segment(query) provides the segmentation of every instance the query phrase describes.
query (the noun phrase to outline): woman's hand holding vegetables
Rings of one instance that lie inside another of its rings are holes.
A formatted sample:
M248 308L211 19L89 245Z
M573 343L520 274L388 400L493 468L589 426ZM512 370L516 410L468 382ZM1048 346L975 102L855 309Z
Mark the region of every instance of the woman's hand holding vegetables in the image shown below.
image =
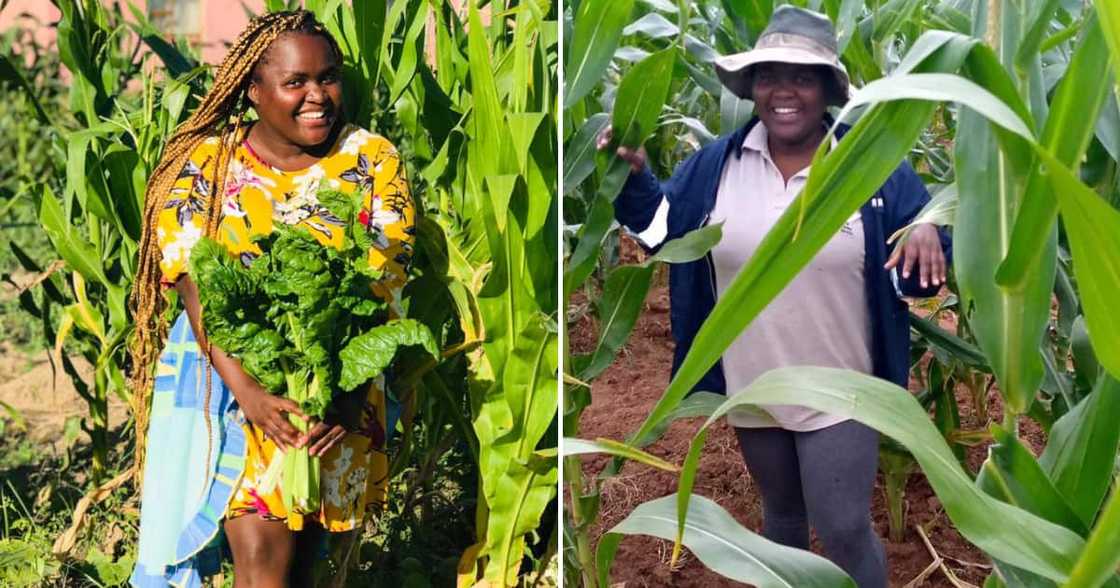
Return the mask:
M289 414L304 421L308 420L294 401L280 396L271 394L254 382L235 391L235 396L245 417L259 428L282 449L297 448L303 446L306 442L289 419Z
M309 453L313 456L322 456L344 438L345 434L360 427L360 420L366 400L367 387L361 386L357 390L336 396L322 421L312 420L310 429L304 438L306 444L310 444Z
M344 438L348 431L343 425L336 422L329 413L324 421L312 421L312 425L308 432L300 440L305 444L310 445L309 454L314 457L321 457Z
M299 432L288 419L289 414L306 421L307 417L299 410L299 406L292 400L268 393L261 385L244 371L239 363L216 346L210 346L201 320L201 308L197 287L189 276L183 276L176 282L176 288L183 303L200 348L210 350L210 362L231 390L245 417L260 428L283 449L301 446Z
M636 173L641 171L645 167L647 159L647 153L643 146L633 149L623 146L619 146L615 153L622 159L629 163L632 172ZM602 150L606 148L611 142L613 135L612 127L609 124L599 135L596 142L597 149Z

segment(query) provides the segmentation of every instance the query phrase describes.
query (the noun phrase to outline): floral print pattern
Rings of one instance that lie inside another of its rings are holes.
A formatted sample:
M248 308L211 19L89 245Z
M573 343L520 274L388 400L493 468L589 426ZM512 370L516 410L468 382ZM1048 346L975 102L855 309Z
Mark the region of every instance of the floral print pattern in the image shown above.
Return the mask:
M398 315L415 235L413 205L398 153L388 140L348 124L329 153L308 169L288 173L271 167L256 158L244 144L233 154L224 185L218 239L247 265L261 253L252 236L269 234L277 222L305 227L325 246L340 247L344 233L342 222L318 202L317 193L322 187L364 194L360 219L375 239L369 254L371 264L384 272L372 293L386 300ZM322 510L311 518L330 531L350 531L361 523L367 510L385 507L389 460L386 453L384 379L378 379L369 388L359 430L351 433L321 458ZM184 167L160 216L156 236L162 252L161 269L163 283L170 286L188 269L190 250L203 235L214 179L218 140L212 139L202 143ZM226 513L229 518L252 513L271 520L286 520L290 529L302 529L306 518L286 511L278 487L267 493L260 490L270 461L283 453L254 425L246 424L247 450L244 472Z
M225 183L218 239L234 254L248 260L261 253L251 237L270 233L275 222L307 227L323 245L340 247L344 231L340 221L319 204L316 193L323 187L347 192L359 190L365 193L362 214L376 244L370 251L370 263L384 270L384 276L375 293L386 298L404 285L415 235L413 204L397 150L386 139L349 124L340 134L333 149L310 168L293 172L285 172L271 167L257 159L243 144L232 157ZM218 145L216 137L201 144L182 170L159 217L157 239L163 254L161 265L163 283L170 285L187 270L190 250L201 235L213 186L213 171Z

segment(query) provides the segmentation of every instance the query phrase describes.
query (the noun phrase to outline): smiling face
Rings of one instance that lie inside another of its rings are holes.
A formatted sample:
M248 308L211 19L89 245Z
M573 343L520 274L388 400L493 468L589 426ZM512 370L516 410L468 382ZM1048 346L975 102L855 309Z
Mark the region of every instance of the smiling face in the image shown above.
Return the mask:
M257 65L248 92L266 136L308 149L322 145L331 135L331 131L341 116L342 90L339 59L328 41L318 34L288 33L277 38Z
M804 147L815 148L823 136L822 123L827 103L825 75L820 68L808 65L767 62L756 65L752 78L752 89L756 112L765 126L772 142L784 147Z

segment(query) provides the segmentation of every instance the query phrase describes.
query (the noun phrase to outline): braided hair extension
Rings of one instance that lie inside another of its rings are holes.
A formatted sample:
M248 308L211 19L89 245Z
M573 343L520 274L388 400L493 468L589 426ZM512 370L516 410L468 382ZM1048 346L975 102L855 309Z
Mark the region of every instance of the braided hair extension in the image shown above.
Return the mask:
M140 485L145 454L145 436L148 425L150 396L154 382L154 369L162 344L168 333L167 303L160 286L160 264L162 256L156 237L159 215L165 206L181 170L197 147L205 140L215 135L219 137L218 149L206 212L205 235L214 238L220 225L225 179L230 161L236 151L247 104L247 88L273 42L287 32L322 36L341 63L342 52L332 34L307 10L266 13L253 19L232 45L216 73L212 86L190 117L178 127L167 142L158 165L150 175L144 202L144 225L139 246L139 262L129 301L135 324L135 334L130 346L131 364L130 384L133 392L132 407L136 425L135 480ZM207 408L210 394L210 370L207 364Z

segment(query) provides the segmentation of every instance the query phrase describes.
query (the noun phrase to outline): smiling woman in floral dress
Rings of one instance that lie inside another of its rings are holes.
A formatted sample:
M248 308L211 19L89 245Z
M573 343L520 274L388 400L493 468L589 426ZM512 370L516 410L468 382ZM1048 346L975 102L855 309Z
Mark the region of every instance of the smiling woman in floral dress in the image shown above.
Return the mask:
M385 452L386 405L383 378L337 400L335 410L300 436L288 416L307 419L293 401L271 394L244 372L237 361L206 341L196 286L187 275L190 250L203 235L213 238L247 263L262 252L252 237L269 234L277 222L306 228L326 247L341 247L344 228L316 199L320 188L363 194L361 219L375 238L369 261L385 273L372 294L386 299L397 314L411 254L414 211L399 154L387 140L343 121L340 52L332 36L306 11L270 13L254 20L238 39L218 71L211 91L169 142L148 187L140 260L132 302L137 323L133 378L141 416L151 389L150 423L137 425L146 435L139 554L131 583L138 586L201 586L201 578L219 570L223 535L232 551L236 587L310 586L312 563L319 558L322 532L350 532L359 526L369 510L385 505L388 464ZM321 510L305 516L285 510L278 486L266 492L261 480L271 461L285 449L303 446L321 458ZM168 332L163 320L166 289L175 288L185 308ZM258 120L247 123L243 117L251 107Z

